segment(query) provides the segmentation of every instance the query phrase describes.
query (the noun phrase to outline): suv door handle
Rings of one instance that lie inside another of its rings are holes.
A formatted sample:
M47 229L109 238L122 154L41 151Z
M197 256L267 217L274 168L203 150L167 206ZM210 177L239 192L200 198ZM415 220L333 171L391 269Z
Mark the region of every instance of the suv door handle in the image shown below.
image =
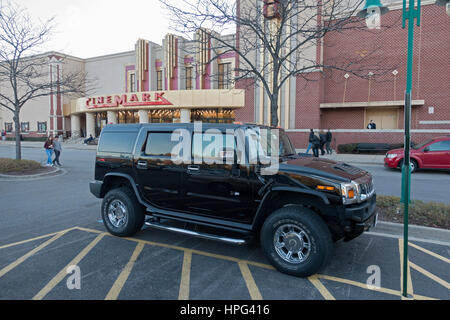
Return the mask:
M200 169L201 168L197 165L191 165L186 168L190 171L199 171Z
M137 163L137 168L140 169L148 169L148 165L147 161L143 160L139 160Z

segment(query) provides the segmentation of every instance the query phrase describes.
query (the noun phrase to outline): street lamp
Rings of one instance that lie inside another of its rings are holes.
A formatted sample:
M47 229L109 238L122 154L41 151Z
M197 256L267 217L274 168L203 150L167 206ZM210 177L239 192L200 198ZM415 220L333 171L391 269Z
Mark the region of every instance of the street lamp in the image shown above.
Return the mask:
M417 0L417 8L416 5L416 0L409 0L409 5L407 9L407 0L403 0L403 12L402 27L406 29L406 20L409 20L408 25L408 44L407 67L407 79L405 95L405 103L404 108L405 120L404 159L402 169L402 201L404 204L404 218L403 263L403 276L402 295L408 298L407 287L408 253L408 222L411 187L410 149L411 145L410 129L411 125L411 104L413 57L414 25L414 19L417 19L417 26L420 26L421 7L421 0ZM379 29L380 25L380 16L389 10L381 5L380 0L366 0L365 6L357 15L358 17L365 18L368 28L374 28ZM436 4L440 6L446 6L446 12L450 16L450 0L436 0Z

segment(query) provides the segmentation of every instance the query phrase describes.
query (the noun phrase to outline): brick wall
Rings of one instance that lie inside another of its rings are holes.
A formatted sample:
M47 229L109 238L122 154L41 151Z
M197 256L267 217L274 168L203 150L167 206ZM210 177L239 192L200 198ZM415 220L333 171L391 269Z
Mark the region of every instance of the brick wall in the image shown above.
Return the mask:
M390 12L382 17L382 25L387 27L380 30L370 31L361 31L353 30L342 33L335 33L327 35L325 39L324 54L325 61L334 60L354 59L366 55L365 66L379 64L379 70L390 69L383 74L375 75L372 80L362 79L350 74L344 96L345 80L343 71L326 72L327 76L324 82L324 102L332 103L404 100L404 93L406 85L407 37L407 30L401 28L401 9ZM425 100L425 106L413 107L412 122L412 129L449 129L450 125L430 125L420 124L420 121L435 121L450 120L450 60L448 54L450 50L449 36L450 32L450 20L443 8L435 5L427 5L422 7L422 19L420 27L415 26L413 83L412 99ZM342 117L337 117L334 111L327 111L321 126L342 127ZM346 121L347 128L360 128L360 112L355 112L354 126ZM399 128L403 128L403 110L400 114ZM434 106L434 114L428 114L429 106ZM391 73L394 68L399 72L396 77ZM333 114L336 121L329 120Z

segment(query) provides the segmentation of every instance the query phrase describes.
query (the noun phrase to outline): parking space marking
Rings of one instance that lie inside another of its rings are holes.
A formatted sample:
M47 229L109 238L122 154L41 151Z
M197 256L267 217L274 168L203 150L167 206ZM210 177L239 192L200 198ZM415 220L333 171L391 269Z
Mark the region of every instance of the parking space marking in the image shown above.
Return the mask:
M34 238L28 239L21 241L5 245L1 246L0 245L0 249L5 249L10 247L17 246L23 244L46 238L51 237L63 232L67 232L66 233L76 228L77 227L72 227L74 228L71 228L56 232L45 235L39 236Z
M445 287L449 290L450 290L450 284L444 280L438 277L424 269L417 265L411 262L410 263L410 267L414 269L431 279Z
M249 268L247 263L240 261L238 264L242 275L244 279L250 295L252 300L263 300L262 296L257 286Z
M113 285L106 297L105 300L117 300L118 297L121 291L131 272L135 263L144 247L144 243L138 243L129 261L120 274Z
M57 233L53 237L27 253L15 261L11 263L7 266L0 270L0 278L13 269L18 266L32 256L55 241L68 232L68 230L64 230L63 232ZM23 242L21 243L25 243L27 242Z
M190 275L192 258L192 251L190 250L186 250L185 249L184 254L181 279L180 284L179 295L178 300L189 300L190 279Z
M403 282L404 262L404 254L403 256L404 247L403 249L404 244L404 240L402 239L398 239L399 248L400 262L400 289L401 287L403 292ZM411 274L410 270L411 266L409 259L407 259L407 293L414 297L414 293L413 288ZM409 298L405 298L402 294L402 300L406 300ZM409 241L408 244L409 246Z
M62 281L67 274L67 270L70 266L78 264L95 246L107 233L101 233L86 247L65 267L37 294L33 298L33 300L42 300L58 283Z
M182 251L184 254L181 278L179 290L179 300L188 300L190 292L191 268L193 254L229 261L237 263L252 299L257 300L262 300L263 298L250 270L249 266L254 266L270 270L277 270L271 265L218 254L161 243L133 238L121 238L138 243L128 263L117 278L105 299L117 299L129 276L141 252L146 244L154 246ZM72 265L77 265L95 246L105 235L115 237L111 234L98 230L79 227L75 227L65 230L10 244L3 245L0 249L7 248L45 238L52 237L6 267L0 270L0 277L16 267L38 252L70 231L75 230L98 234L96 238L86 247L37 294L32 299L39 300L44 298L56 285L62 281L67 274L67 268ZM369 288L367 284L342 278L319 274L307 278L325 299L330 300L335 300L335 298L320 280L321 279L337 282L354 286L368 290L380 292L400 297L403 299L401 291L384 288ZM427 300L437 300L430 297L414 294L410 269L412 268L448 289L450 289L450 284L446 281L436 275L413 263L408 260L408 292L414 299ZM446 258L409 242L410 246L437 258L446 263L450 263L450 260ZM403 260L403 240L399 238L398 241L401 267Z
M425 253L443 261L447 263L448 264L450 264L450 259L448 259L440 255L430 251L415 244L409 242L409 246L411 246Z
M326 300L336 300L335 298L328 290L320 281L318 275L312 275L314 276L310 276L308 279L320 293L324 298Z

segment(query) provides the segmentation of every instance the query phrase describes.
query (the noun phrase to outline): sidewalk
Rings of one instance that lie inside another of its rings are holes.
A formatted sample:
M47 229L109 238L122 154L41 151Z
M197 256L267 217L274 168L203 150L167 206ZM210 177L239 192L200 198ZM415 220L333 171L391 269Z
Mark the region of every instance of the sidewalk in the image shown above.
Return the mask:
M326 154L322 156L319 156L319 158L323 158L341 162L353 163L362 164L368 164L384 166L384 159L385 155L362 154L338 154L333 151L333 154L329 155ZM296 153L305 153L307 149L296 149ZM312 155L312 151L308 154Z
M337 154L333 152L333 154L329 155L320 156L320 158L330 159L335 161L360 164L384 165L384 155L376 155L354 154ZM97 150L97 145L84 145L81 143L71 143L63 142L62 145L63 149L88 150ZM43 142L21 141L22 148L43 148ZM15 141L0 141L0 147L5 146L15 146ZM305 153L306 149L296 149L296 153ZM309 152L312 154L312 151Z
M69 143L63 142L62 144L62 148L65 149L87 150L97 150L97 145L84 145L81 143ZM43 150L44 142L24 141L22 141L21 144L22 148L42 148ZM0 147L5 146L15 146L15 141L0 141Z

